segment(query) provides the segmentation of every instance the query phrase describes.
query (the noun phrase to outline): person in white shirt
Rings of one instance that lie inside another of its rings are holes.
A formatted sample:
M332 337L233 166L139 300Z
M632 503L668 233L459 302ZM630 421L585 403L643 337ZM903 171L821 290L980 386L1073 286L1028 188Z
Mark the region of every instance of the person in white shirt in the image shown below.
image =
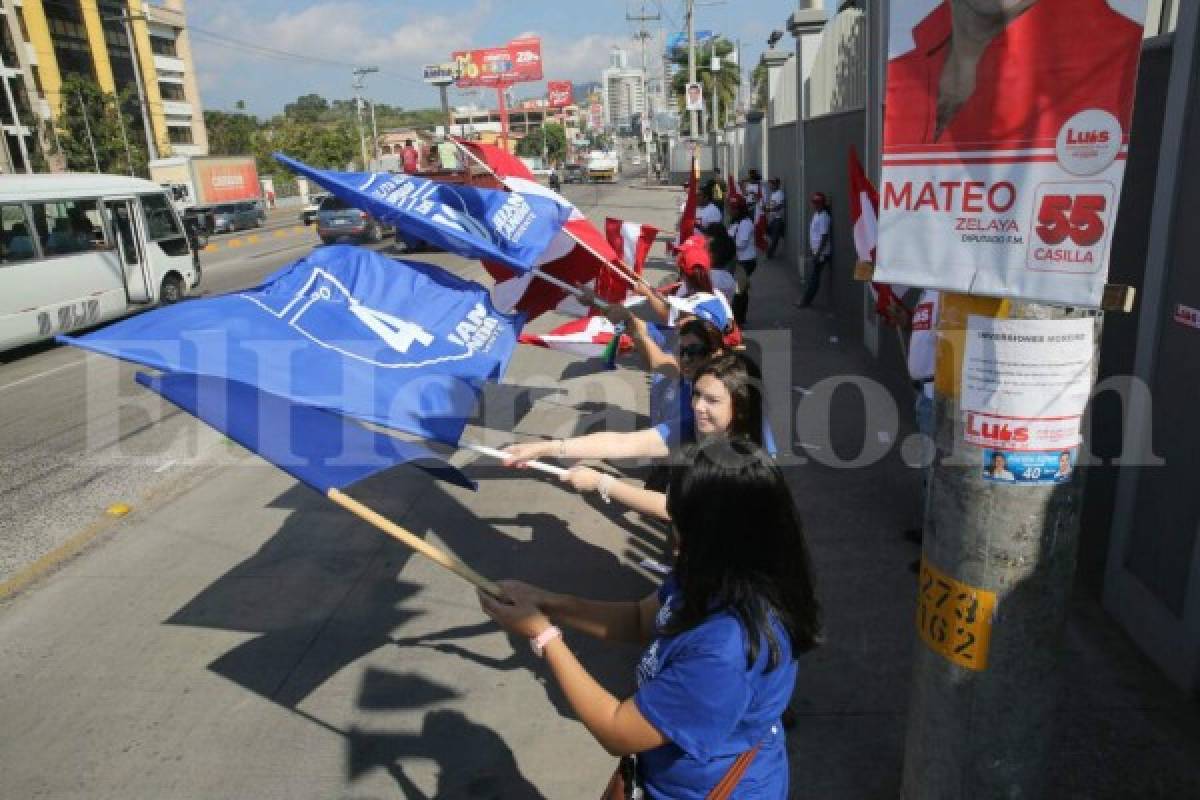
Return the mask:
M721 210L714 202L710 193L706 190L701 190L699 196L699 205L696 216L696 224L698 228L703 229L712 224L721 224L723 220L723 215Z
M750 169L747 174L747 178L743 183L743 193L746 199L748 208L750 209L752 216L756 213L759 200L762 192L761 175L757 169Z
M757 249L755 238L753 217L745 202L739 202L735 199L730 202L732 222L729 228L729 235L734 241L737 264L737 290L732 305L735 318L739 326L744 326L747 318L751 278L757 266Z
M831 218L826 195L821 192L814 192L810 199L814 210L810 221L809 242L809 253L812 263L812 269L803 299L797 304L801 309L810 307L818 292L822 273L831 262L832 251L831 238ZM832 307L832 288L830 303Z
M769 182L769 189L766 199L765 211L767 223L768 244L766 255L768 259L773 259L780 240L786 237L786 200L779 177L772 177Z
M931 468L936 454L934 420L934 383L937 343L937 330L940 301L940 291L925 289L921 293L911 317L911 331L907 354L907 368L915 395L914 403L915 421L920 440L919 463L923 470L923 480L922 519L926 512ZM923 535L923 521L921 526L904 531L904 537L915 543L920 543ZM918 572L919 560L910 564L910 571Z
M708 248L711 259L710 277L713 290L723 296L732 309L734 305L737 292L737 285L735 277L736 265L736 252L734 242L723 225L717 224L702 230L708 240Z

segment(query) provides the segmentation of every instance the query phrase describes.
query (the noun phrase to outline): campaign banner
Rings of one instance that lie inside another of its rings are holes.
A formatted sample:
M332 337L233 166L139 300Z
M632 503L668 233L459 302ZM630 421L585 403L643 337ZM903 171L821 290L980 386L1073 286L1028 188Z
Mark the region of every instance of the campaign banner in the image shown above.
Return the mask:
M571 105L573 102L573 85L571 81L548 81L547 86L548 105L555 108L559 108Z
M989 482L1025 485L1051 485L1071 482L1078 450L1070 449L1035 452L1018 452L986 449L982 451L982 479Z
M982 295L1098 307L1107 281L1112 237L1128 150L1133 100L1146 4L1124 0L1036 0L995 6L989 13L957 0L915 0L891 5L889 54L876 280ZM956 42L961 31L989 30L984 41Z

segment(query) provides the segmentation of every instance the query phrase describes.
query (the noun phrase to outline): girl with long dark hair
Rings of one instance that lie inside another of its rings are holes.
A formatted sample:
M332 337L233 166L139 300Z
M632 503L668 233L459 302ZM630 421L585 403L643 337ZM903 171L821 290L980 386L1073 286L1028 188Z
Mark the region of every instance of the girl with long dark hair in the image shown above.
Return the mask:
M679 548L674 570L659 590L639 601L601 602L548 591L517 582L501 582L508 603L480 594L482 608L508 632L531 639L584 726L611 755L637 755L636 776L650 799L701 800L737 765L746 768L736 786L737 797L783 800L788 794L788 764L781 718L794 688L798 657L821 642L821 623L811 564L799 516L780 471L768 454L747 438L712 437L688 452L684 463L673 470L666 498ZM602 688L570 652L558 624L603 640L637 642L647 646L637 667L637 692L622 701Z

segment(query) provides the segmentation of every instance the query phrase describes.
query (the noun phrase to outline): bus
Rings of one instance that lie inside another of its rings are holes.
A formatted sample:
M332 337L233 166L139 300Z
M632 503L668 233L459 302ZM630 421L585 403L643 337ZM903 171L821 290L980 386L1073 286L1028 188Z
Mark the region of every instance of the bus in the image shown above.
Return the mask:
M85 328L156 305L176 302L199 285L201 274L198 252L162 187L147 180L114 175L68 174L0 175L0 351Z

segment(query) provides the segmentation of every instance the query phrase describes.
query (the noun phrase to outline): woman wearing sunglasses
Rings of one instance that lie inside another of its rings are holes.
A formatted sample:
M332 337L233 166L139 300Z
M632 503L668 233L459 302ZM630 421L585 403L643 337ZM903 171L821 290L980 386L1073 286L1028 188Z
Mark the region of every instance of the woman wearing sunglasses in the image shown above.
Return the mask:
M702 363L695 371L691 394L691 416L667 419L650 428L632 432L600 432L572 438L510 445L505 451L510 455L507 464L523 468L531 460L552 456L564 459L609 459L664 458L691 442L740 436L762 448L765 430L760 377L756 366L742 353L724 353ZM592 468L576 466L561 479L580 492L597 491L605 502L615 501L640 513L670 520L666 495L652 487L638 487Z
M795 505L778 467L759 447L744 439L715 437L685 454L684 463L673 469L666 497L678 548L675 567L659 590L638 601L602 602L554 592L513 581L500 582L508 603L480 594L482 609L510 634L529 638L583 725L611 755L637 755L632 772L645 797L696 800L712 796L716 786L734 784L735 797L780 800L788 795L788 761L781 717L793 692L799 656L821 643L820 610L803 530ZM636 670L637 691L623 700L605 690L577 660L558 625L598 639L638 643L646 647Z

